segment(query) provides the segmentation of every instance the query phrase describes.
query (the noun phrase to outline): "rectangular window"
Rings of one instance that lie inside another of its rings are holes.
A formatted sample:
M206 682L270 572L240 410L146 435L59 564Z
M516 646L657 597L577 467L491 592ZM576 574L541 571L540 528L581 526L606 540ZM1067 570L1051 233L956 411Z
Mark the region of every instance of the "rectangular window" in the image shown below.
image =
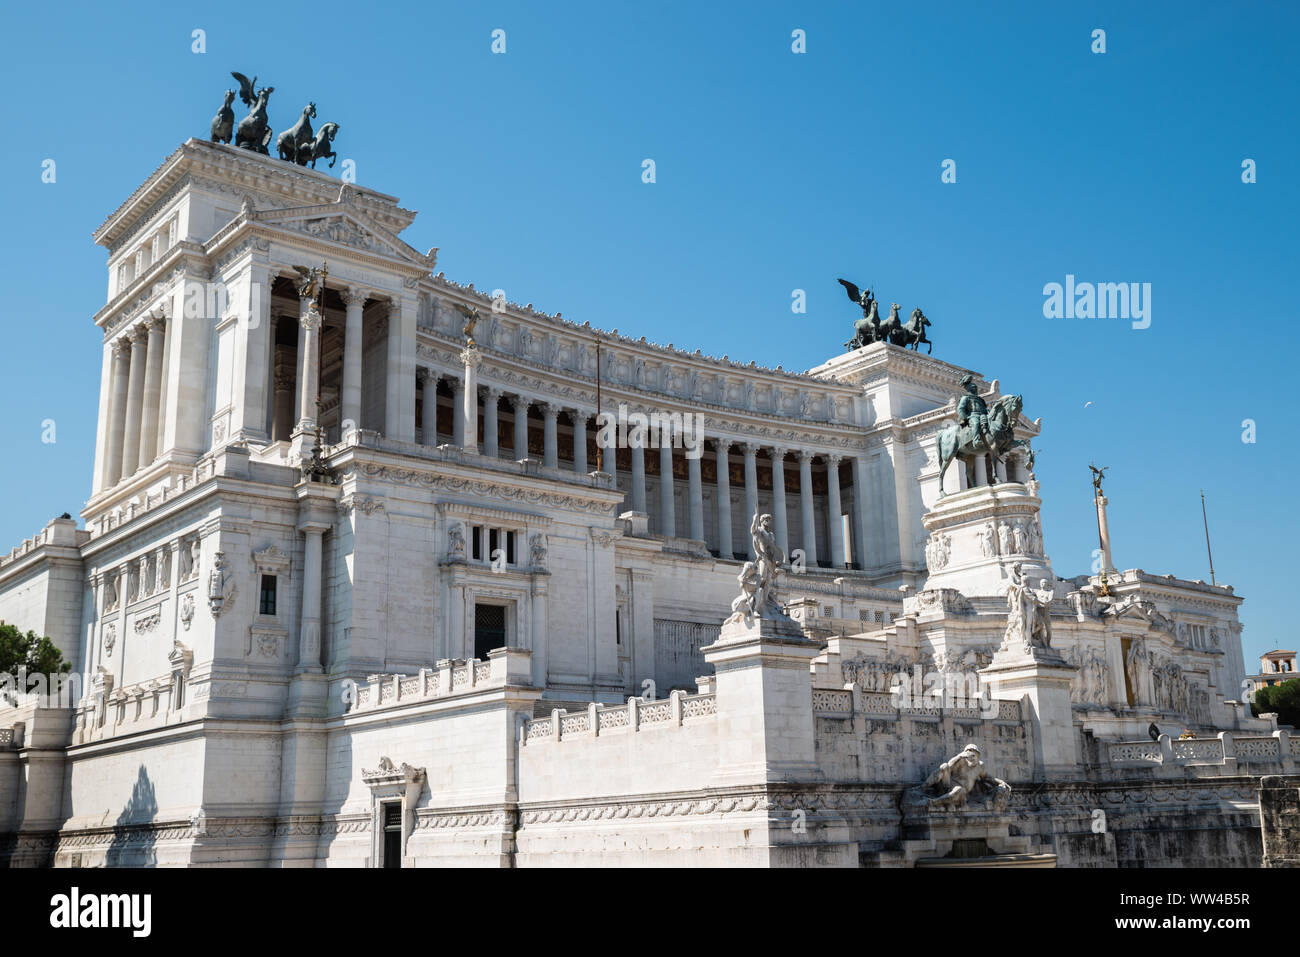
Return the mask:
M475 621L474 656L481 660L487 660L489 651L506 646L506 607L502 605L481 604L475 603Z
M512 531L506 531L506 563L513 566L516 562L515 551L515 545L516 533Z
M495 563L499 547L499 539L500 535L498 530L494 528L489 530L488 537L489 537L488 556L488 560Z
M482 540L483 526L473 526L472 531L472 558L476 561L483 561L482 544Z
M400 801L384 802L382 806L383 849L383 868L398 868L402 866L401 856L402 834L402 807Z
M277 576L262 574L261 582L259 610L261 615L274 616L277 612Z

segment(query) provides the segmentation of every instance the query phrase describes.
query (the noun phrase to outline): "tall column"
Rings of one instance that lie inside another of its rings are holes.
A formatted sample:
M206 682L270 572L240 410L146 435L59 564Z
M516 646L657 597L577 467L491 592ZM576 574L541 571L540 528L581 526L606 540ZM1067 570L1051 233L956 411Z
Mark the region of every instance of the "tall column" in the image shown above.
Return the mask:
M745 486L746 513L743 526L748 529L759 509L758 500L758 485L756 456L759 446L755 443L745 443L743 447ZM747 533L746 538L748 543L747 548L750 560L757 558L751 537Z
M400 306L396 301L390 300L388 304L387 325L386 381L385 400L385 421L384 434L390 438L396 438L401 430L401 402L402 384L401 380L402 352Z
M128 399L128 381L131 349L129 337L123 336L112 344L112 380L109 411L104 486L111 487L122 478L125 429Z
M463 380L457 379L452 379L453 403L453 445L459 448L465 447L465 421L464 417L465 387Z
M302 581L302 600L298 665L297 671L321 671L320 623L321 605L322 549L323 528L310 526L304 529L305 536Z
M828 532L830 552L829 557L832 567L842 567L845 561L844 550L841 495L839 480L839 468L841 456L833 454L825 457L826 462L828 486Z
M299 357L298 377L299 389L298 405L301 416L295 431L313 430L318 418L317 400L319 389L319 360L321 316L313 299L301 298L300 303L300 321L302 350Z
M145 321L148 340L146 372L143 389L139 459L140 466L150 465L157 457L157 432L162 380L162 370L164 354L163 346L166 324L166 318L158 316Z
M511 400L514 410L514 432L513 453L515 460L521 460L528 457L528 411L531 403L527 397L520 395L512 395Z
M587 413L579 410L571 412L570 416L573 424L573 448L574 472L585 475L588 471L587 427L589 418Z
M282 350L277 350L274 383L274 413L272 437L273 441L288 441L292 435L294 423L293 419L295 396L296 373L287 346Z
M462 435L461 448L478 453L478 400L477 371L481 362L481 354L472 339L460 355L464 364L464 381L461 412L462 426Z
M342 431L346 432L350 428L360 429L361 425L363 338L363 309L367 297L365 291L357 287L348 287L342 295L346 307L343 370L341 401Z
M800 483L802 544L805 554L805 560L809 568L817 567L818 560L814 492L812 480L811 464L814 453L803 449L799 452L800 468Z
M668 428L663 428L660 435L660 488L661 512L660 533L666 537L676 537L673 463L671 437L668 433Z
M732 527L729 476L729 454L730 442L725 439L716 439L715 446L717 473L716 483L717 491L717 502L716 507L719 557L723 559L731 559L733 555Z
M690 539L701 541L705 540L701 471L701 461L699 455L691 455L689 449L687 453L688 477Z
M499 457L498 427L498 412L501 393L499 389L488 387L483 392L484 435L483 450L483 455L494 458Z
M787 451L783 448L775 447L770 450L772 465L774 503L773 507L774 529L778 545L785 554L789 556L788 526L785 487L784 457Z
M147 357L147 333L143 326L137 326L129 333L131 341L131 355L127 397L122 469L124 478L135 472L139 465L140 431Z
M644 442L632 443L629 449L631 464L630 478L629 505L631 511L642 513L647 512L645 470Z
M854 520L857 539L853 550L853 560L862 571L867 570L867 542L868 520L867 481L867 461L865 455L859 454L853 457L854 505Z
M1109 500L1103 495L1095 496L1101 550L1104 566L1103 570L1108 574L1115 574L1115 568L1113 564L1106 508Z
M438 445L437 426L437 385L439 377L432 369L421 369L420 374L420 379L422 410L421 426L425 445L434 446Z
M548 402L541 405L544 422L544 439L543 466L549 468L558 468L558 447L557 429L558 407Z

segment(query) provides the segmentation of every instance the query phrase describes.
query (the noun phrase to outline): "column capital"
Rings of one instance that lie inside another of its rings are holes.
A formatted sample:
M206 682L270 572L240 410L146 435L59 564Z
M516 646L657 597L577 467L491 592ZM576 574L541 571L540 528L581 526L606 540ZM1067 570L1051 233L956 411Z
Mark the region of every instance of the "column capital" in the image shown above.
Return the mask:
M749 441L741 443L744 455L748 458L756 457L757 453L760 449L762 447L760 443Z
M557 417L560 410L559 405L552 402L546 401L539 404L544 417L549 419L553 419Z
M837 467L843 460L843 455L836 453L830 453L824 456L827 461L829 467Z
M432 384L435 388L442 375L431 368L422 366L417 368L416 372L417 382L423 385L427 385Z
M584 424L590 420L592 413L586 410L580 409L569 409L568 413L571 419L575 424L580 423Z
M503 390L498 387L490 385L486 385L482 387L484 396L488 401L495 402L499 400L503 394Z
M364 306L364 304L369 297L368 292L365 288L356 286L349 286L342 291L341 295L345 305L349 307Z
M780 446L772 446L768 448L771 459L775 462L778 461L783 461L789 450Z
M132 342L138 344L143 345L147 342L148 330L148 321L136 323L129 331L128 335Z
M131 340L129 335L122 335L111 343L110 347L115 358L126 360L129 359L131 350Z
M515 393L509 395L509 401L517 412L521 410L526 412L532 403L532 399L526 396Z
M715 445L715 451L719 454L725 454L729 452L730 448L733 443L730 439L722 437L715 437L714 441Z
M811 465L812 460L816 455L818 453L804 449L798 450L798 455L801 465Z

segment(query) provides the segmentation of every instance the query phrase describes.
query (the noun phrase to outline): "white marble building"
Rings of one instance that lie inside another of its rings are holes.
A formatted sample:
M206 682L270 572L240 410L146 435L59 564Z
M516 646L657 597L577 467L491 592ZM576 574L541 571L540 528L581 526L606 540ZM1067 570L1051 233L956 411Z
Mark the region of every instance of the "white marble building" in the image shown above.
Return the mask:
M1100 787L1107 774L1189 775L1206 787L1242 787L1231 732L1249 736L1258 760L1290 766L1289 738L1235 703L1245 674L1233 590L1128 571L1110 574L1111 598L1097 597L1097 578L1057 579L1046 553L1037 485L1022 454L1011 455L992 492L951 469L941 507L935 434L950 422L964 367L879 343L794 374L599 332L602 410L703 417L702 455L673 446L608 448L601 471L595 418L598 331L457 285L399 237L416 216L392 197L241 149L188 140L93 235L108 251L108 301L95 317L104 350L95 465L83 525L58 519L0 560L0 619L50 635L84 679L63 701L23 694L0 714L0 853L13 864L244 863L266 865L481 863L912 863L922 852L891 858L892 789L917 783L961 734L987 734L1008 778ZM781 548L798 552L784 592L806 638L744 653L717 641L750 545L749 516L770 511ZM1007 571L1016 562L1051 580L1054 645L1066 658L1040 674L1011 676L991 661L1007 624ZM885 717L888 669L978 670L1000 703L995 717L895 708ZM1056 818L1019 844L993 825L990 852L1123 862L1124 850L1070 849ZM1165 731L1195 728L1211 748L1139 747L1152 721ZM824 813L809 837L781 823L806 803ZM324 264L323 295L302 299L298 267ZM321 482L303 478L319 430L325 441ZM467 351L464 308L481 313ZM1016 434L1031 440L1040 426L1022 417Z

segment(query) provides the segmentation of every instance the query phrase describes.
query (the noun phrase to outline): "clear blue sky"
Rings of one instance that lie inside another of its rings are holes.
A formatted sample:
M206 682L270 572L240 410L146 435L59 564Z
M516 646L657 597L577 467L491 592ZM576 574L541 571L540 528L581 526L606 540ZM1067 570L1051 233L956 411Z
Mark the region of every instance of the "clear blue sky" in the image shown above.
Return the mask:
M439 267L450 276L592 325L764 364L807 369L840 351L856 313L834 280L841 275L873 284L884 301L925 308L938 356L1000 379L1044 425L1039 443L1047 546L1059 575L1087 571L1096 537L1087 463L1107 465L1116 564L1208 580L1198 490L1208 497L1217 576L1243 593L1247 662L1264 649L1297 645L1291 622L1298 528L1292 483L1299 474L1294 402L1300 84L1294 51L1300 16L1294 4L992 4L496 4L311 3L307 5L23 4L6 10L3 48L3 299L0 547L7 549L64 509L77 514L89 493L101 348L90 318L105 300L105 255L89 234L187 136L205 136L234 68L273 86L272 126L283 130L311 98L322 122L341 123L336 149L357 163L358 183L397 195L422 214L404 238L419 249L440 246ZM1044 319L1042 287L1070 273L1082 280L1152 283L1152 327L1138 332L1122 320ZM808 314L790 312L794 288L808 290ZM1258 183L1241 183L1242 159L1257 161ZM507 53L489 52L494 28L506 30ZM807 54L790 52L793 29L806 30ZM641 183L642 159L656 160L657 183ZM957 183L940 183L941 162L956 160ZM1093 29L1106 29L1107 53L1091 53ZM41 183L43 159L57 161L57 183ZM206 54L191 53L192 30L206 30ZM56 443L41 443L43 419L56 421ZM1257 422L1257 442L1241 442L1244 418Z

